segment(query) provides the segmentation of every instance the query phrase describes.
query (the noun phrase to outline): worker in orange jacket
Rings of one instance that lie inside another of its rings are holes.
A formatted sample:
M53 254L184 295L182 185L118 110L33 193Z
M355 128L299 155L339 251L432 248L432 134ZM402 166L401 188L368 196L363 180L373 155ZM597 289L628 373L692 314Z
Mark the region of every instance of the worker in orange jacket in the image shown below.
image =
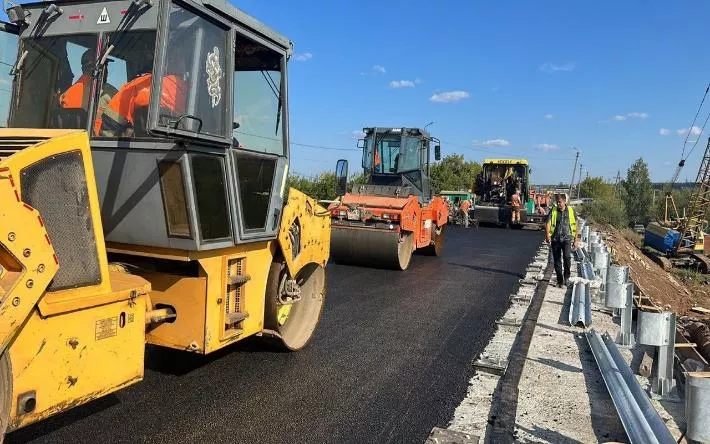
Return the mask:
M96 135L107 137L124 137L145 136L146 122L137 122L138 117L136 111L141 109L146 113L150 103L152 86L152 59L145 66L142 73L122 86L120 90L115 94L100 117L95 122L94 131ZM160 108L167 111L173 115L183 115L186 111L187 85L181 75L185 70L179 68L174 71L180 74L171 74L163 76L161 91ZM140 128L136 135L136 127Z
M88 49L82 54L81 61L82 74L77 81L62 94L59 99L60 106L64 109L70 110L72 109L85 111L88 115L88 111L93 79L93 71L95 67L96 57L96 53L95 49ZM98 103L97 116L99 118L113 96L117 93L117 89L106 81L107 80L108 68L104 72L104 79L101 92ZM81 126L85 127L85 123Z

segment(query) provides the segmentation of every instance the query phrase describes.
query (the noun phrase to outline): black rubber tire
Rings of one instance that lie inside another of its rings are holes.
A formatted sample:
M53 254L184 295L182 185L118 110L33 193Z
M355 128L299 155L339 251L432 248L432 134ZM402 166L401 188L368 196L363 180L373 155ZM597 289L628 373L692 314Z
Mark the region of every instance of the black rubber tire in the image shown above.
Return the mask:
M12 375L9 357L9 353L6 350L0 358L0 444L2 444L8 425L10 414L12 390Z
M267 279L266 293L264 327L269 330L276 332L284 348L290 351L298 351L307 345L319 323L326 297L326 274L324 268L316 264L309 264L300 271L296 279L302 287L302 299L294 304L284 325L279 325L277 318L279 307L279 290L281 283L287 278L287 270L284 262L272 262ZM314 285L313 290L303 284L311 280L310 285Z

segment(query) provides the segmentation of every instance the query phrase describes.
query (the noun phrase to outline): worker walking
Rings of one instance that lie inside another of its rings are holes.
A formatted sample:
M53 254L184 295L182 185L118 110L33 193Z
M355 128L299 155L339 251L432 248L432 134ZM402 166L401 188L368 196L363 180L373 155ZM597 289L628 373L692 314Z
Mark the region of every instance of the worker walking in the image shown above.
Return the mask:
M567 286L570 275L571 257L571 250L573 242L576 249L578 244L577 233L576 217L574 209L567 205L566 196L562 194L557 197L557 206L553 207L548 214L546 226L546 242L551 245L558 287Z

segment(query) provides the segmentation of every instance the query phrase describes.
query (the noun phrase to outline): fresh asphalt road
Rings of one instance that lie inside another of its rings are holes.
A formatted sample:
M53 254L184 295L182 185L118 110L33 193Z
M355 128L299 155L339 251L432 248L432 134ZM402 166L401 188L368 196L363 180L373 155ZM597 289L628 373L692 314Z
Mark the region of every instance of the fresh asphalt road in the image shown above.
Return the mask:
M305 349L295 353L279 352L256 337L207 357L149 347L146 353L146 372L144 382L6 436L6 442L81 443L151 442L252 443L346 443L423 442L434 426L445 427L465 394L472 371L472 359L481 352L493 334L495 320L500 318L542 239L541 232L497 228L463 229L451 226L447 230L443 257L414 256L407 272L400 272L329 264L327 302L315 337Z

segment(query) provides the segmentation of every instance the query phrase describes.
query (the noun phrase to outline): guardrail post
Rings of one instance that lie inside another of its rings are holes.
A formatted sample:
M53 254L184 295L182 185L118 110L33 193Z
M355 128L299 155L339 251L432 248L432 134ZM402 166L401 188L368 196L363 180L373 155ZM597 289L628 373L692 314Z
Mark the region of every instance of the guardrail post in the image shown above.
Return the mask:
M665 396L671 393L675 387L675 381L673 377L676 320L675 313L669 311L661 313L640 311L638 318L638 344L656 346L651 375L651 392L661 396Z
M609 264L609 253L605 251L603 246L600 248L594 256L594 260L593 262L595 274L601 279L600 292L601 294L605 294L606 290L606 285L607 271Z
M686 436L690 441L703 443L710 442L710 374L706 373L695 375L692 372L687 374L685 388L685 398Z
M619 312L621 327L617 343L620 345L629 347L633 345L634 340L632 330L633 300L633 295L634 283L629 281L629 267L625 266L613 264L609 266L607 274L605 300L605 306Z

